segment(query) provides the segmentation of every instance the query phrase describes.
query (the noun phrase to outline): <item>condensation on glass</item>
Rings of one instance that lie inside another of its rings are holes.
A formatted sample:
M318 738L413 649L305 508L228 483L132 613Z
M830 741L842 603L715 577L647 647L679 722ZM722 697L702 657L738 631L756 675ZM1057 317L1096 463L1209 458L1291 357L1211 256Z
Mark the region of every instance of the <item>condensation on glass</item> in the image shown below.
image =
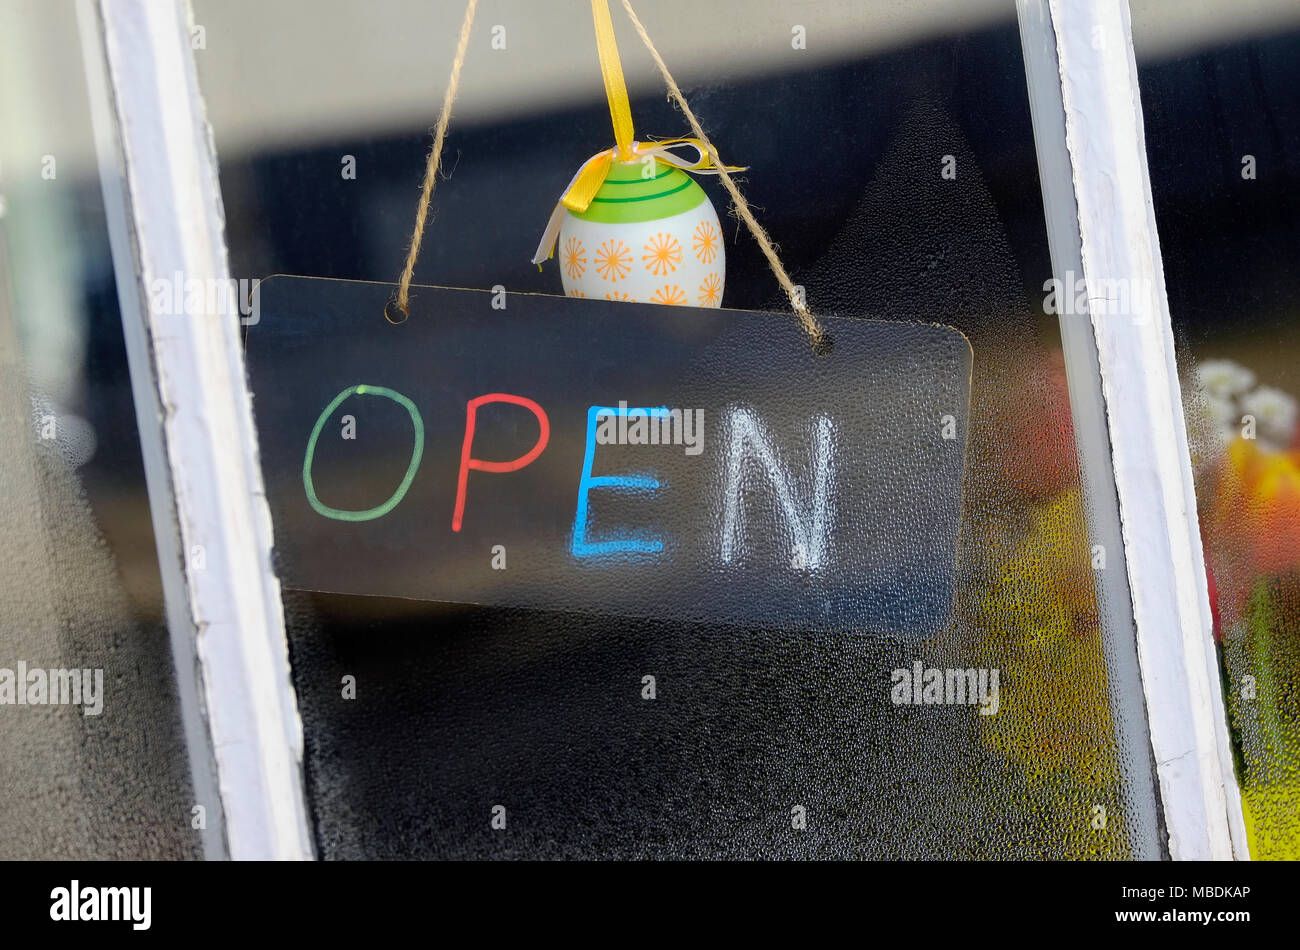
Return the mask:
M5 3L0 20L0 272L0 533L5 545L0 574L0 859L146 859L199 857L194 806L162 602L161 588L92 137L74 6L23 0Z

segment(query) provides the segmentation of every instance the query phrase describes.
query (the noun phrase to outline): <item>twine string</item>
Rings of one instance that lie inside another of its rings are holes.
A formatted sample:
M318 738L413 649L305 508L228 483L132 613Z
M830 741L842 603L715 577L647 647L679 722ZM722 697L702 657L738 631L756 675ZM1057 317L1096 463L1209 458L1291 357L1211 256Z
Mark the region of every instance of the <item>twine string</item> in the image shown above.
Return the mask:
M732 199L736 212L745 224L764 255L770 268L787 297L796 316L816 347L824 343L824 332L792 281L779 258L777 248L766 231L755 217L713 144L706 134L632 6L630 0L621 1L634 27L658 68L667 86L670 95L686 117L696 138L703 143L718 171L718 175Z
M399 282L396 305L406 319L409 315L409 291L419 253L440 164L442 151L451 116L452 106L457 93L478 0L468 0L448 83L435 131L433 144L427 159L421 194L417 207L413 232L404 267Z

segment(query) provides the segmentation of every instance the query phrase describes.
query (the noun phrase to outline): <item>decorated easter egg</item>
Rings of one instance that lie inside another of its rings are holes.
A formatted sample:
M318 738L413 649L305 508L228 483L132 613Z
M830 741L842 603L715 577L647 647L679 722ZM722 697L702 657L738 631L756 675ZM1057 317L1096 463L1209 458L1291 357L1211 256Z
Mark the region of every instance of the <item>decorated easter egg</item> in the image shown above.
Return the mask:
M651 166L641 161L615 162L585 213L566 211L556 248L565 292L568 296L713 308L721 307L725 277L725 254L719 217L704 190L684 170L660 161ZM646 167L653 167L653 177L642 173Z

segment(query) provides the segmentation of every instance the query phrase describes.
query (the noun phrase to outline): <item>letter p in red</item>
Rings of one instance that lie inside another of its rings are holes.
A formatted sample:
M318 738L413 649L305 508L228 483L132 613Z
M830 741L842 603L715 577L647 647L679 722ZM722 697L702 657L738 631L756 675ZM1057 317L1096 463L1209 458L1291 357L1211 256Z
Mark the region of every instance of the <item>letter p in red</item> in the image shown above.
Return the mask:
M476 397L468 401L465 433L458 477L457 495L452 521L452 530L457 533L461 528L466 500L469 470L476 470L491 473L505 473L519 470L533 462L544 450L549 440L550 429L548 417L540 405L534 401L524 397L503 393L494 393ZM472 457L472 445L475 431L477 410L481 406L495 401L522 406L534 414L539 424L539 436L534 446L525 454L513 460L500 462L482 460Z

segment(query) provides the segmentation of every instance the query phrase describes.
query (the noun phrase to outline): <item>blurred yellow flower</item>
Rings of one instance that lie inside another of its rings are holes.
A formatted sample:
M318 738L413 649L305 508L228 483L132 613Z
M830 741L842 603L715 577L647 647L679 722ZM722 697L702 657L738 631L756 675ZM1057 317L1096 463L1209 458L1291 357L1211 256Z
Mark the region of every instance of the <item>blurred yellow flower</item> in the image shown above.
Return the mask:
M986 743L1021 764L1029 781L1036 783L1062 778L1093 788L1113 788L1118 781L1105 661L1095 603L1092 557L1080 491L1075 487L1034 513L1028 533L1001 568L980 608L982 662L1000 669L1006 701L997 715L982 723Z
M1213 535L1241 554L1240 565L1253 575L1277 575L1300 567L1300 451L1275 451L1261 448L1256 440L1236 437L1229 446L1220 473L1220 481L1212 503Z

